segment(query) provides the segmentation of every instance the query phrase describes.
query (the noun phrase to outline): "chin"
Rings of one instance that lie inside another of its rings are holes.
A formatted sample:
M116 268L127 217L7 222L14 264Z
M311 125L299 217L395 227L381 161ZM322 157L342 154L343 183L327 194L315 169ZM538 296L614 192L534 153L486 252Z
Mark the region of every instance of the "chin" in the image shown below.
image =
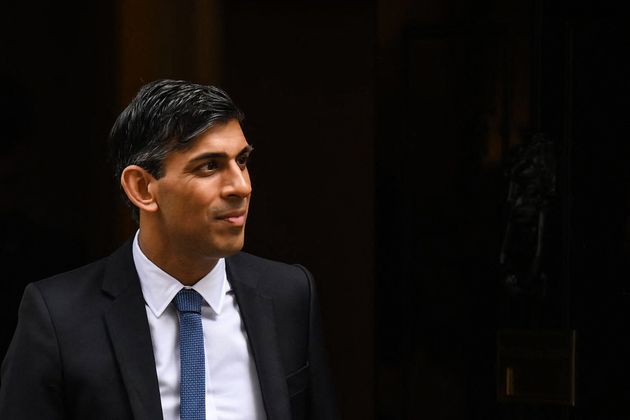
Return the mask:
M242 247L239 248L227 249L221 253L221 257L229 257L236 254L241 251Z
M242 238L238 240L236 240L233 242L224 244L220 249L223 257L227 257L235 254L241 251L244 245L244 241Z

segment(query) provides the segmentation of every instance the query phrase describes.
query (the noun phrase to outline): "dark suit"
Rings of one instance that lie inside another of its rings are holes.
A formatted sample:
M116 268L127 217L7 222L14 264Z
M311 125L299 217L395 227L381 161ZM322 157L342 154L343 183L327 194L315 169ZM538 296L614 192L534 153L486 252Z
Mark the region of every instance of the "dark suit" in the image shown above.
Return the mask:
M106 419L154 420L163 418L151 340L142 292L133 261L130 241L112 255L82 268L31 284L26 288L20 308L18 326L3 365L0 393L0 416L1 420ZM226 259L227 276L236 297L257 368L265 411L269 419L336 419L332 391L322 347L317 300L311 275L304 268L270 261L242 253Z

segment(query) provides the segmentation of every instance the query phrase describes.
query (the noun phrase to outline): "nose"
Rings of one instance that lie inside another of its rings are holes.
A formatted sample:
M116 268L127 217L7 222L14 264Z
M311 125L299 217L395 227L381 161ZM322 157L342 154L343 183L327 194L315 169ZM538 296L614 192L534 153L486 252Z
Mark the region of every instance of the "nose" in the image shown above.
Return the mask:
M226 174L223 191L225 197L235 197L244 198L249 196L252 191L251 184L247 168L243 169L234 162L232 162Z

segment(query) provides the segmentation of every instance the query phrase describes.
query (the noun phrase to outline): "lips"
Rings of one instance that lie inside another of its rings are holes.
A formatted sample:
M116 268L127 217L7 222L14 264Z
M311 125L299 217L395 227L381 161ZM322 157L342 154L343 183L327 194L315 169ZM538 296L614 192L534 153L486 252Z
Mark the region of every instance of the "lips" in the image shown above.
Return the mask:
M235 226L240 226L244 225L246 218L246 210L240 210L224 213L217 217L217 219L228 223Z

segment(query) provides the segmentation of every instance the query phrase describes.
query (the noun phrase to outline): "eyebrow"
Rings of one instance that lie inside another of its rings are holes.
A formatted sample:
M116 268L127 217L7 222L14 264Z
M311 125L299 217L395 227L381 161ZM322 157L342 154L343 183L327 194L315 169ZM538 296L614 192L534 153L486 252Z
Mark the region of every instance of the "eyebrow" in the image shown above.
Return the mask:
M224 158L222 159L228 158L227 153L223 152L206 152L208 153L203 153L192 158L189 162L192 163L211 159ZM254 150L253 146L248 144L236 155L239 156L250 153Z

